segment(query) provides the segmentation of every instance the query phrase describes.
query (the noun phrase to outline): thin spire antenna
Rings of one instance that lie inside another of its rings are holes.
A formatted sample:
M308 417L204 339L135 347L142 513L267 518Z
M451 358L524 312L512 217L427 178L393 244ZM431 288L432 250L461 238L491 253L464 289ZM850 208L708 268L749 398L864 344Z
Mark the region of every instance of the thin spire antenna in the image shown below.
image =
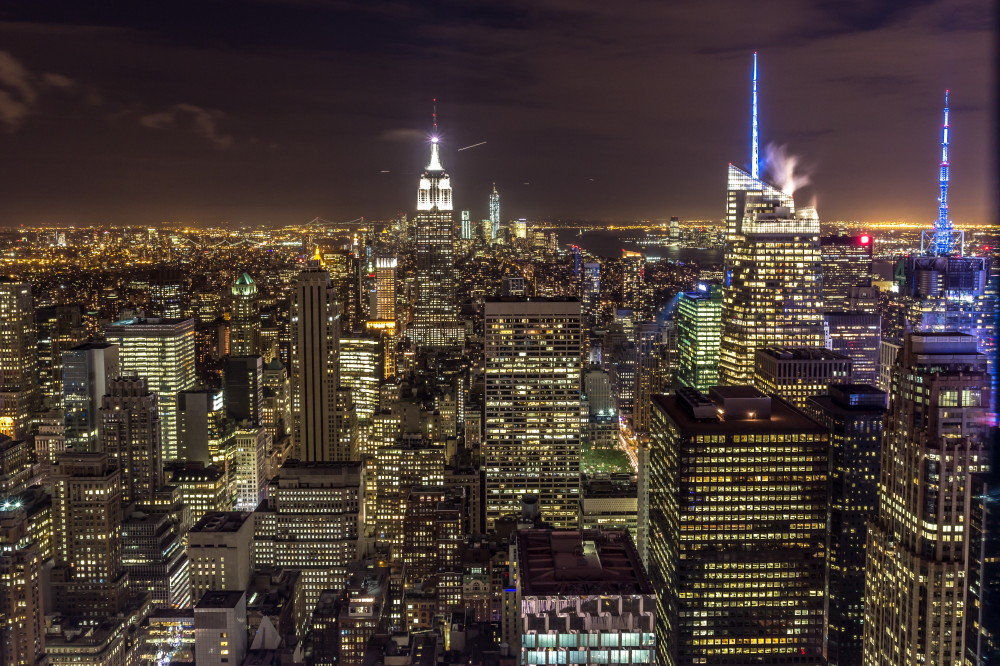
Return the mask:
M437 101L434 97L432 101L433 102L432 113L432 127L433 133L436 137L438 131L437 118L436 105Z
M753 54L752 83L752 121L751 152L751 174L753 179L759 180L760 176L759 161L758 100L758 55L756 51Z
M945 90L941 146L941 160L939 169L939 212L937 220L934 226L934 253L938 255L947 255L952 253L954 241L954 230L950 215L948 200L948 191L950 180L950 165L949 148L950 142L949 103L949 90Z

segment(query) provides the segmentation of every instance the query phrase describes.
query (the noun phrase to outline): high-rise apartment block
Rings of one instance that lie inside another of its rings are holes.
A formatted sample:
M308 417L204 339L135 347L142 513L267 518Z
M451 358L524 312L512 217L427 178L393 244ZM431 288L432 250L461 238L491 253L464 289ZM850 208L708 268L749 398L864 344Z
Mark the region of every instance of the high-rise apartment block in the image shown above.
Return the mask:
M30 283L4 278L0 282L0 433L14 439L21 439L29 435L31 415L38 405L38 375L37 344L33 301Z
M157 394L161 422L163 461L180 460L178 412L178 392L194 389L196 383L195 360L195 328L193 319L135 318L114 323L106 328L106 341L118 346L120 371L123 376L137 376L145 379L150 390Z
M676 320L678 339L677 343L679 362L677 384L705 391L719 383L719 351L722 323L722 285L701 282L696 291L681 293L678 299Z
M976 565L970 542L981 514L974 511L976 498L984 492L983 472L988 471L990 382L985 355L978 352L976 337L957 333L916 333L908 335L893 371L889 410L882 447L878 513L870 528L867 546L863 662L874 666L907 663L962 664L965 657L968 623L970 567Z
M576 527L580 488L582 348L581 305L577 298L487 298L485 305L485 438L483 448L486 472L486 512L488 529L503 515L519 513L523 494L538 495L543 518L557 527Z
M659 664L716 664L720 663L823 664L827 499L828 430L787 403L747 386L714 387L708 396L687 387L670 396L654 396L653 428L643 471L648 520L639 524L645 534L648 570L657 596Z

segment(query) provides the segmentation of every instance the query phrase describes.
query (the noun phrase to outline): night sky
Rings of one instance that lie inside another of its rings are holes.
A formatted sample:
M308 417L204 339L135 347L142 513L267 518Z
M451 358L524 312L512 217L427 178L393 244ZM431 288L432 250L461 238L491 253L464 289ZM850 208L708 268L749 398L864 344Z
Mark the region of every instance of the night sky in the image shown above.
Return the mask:
M164 221L285 225L313 219L384 218L414 208L417 176L426 159L432 97L437 97L445 166L452 175L457 207L485 217L490 182L497 181L505 218L603 219L723 217L726 164L749 161L749 75L752 51L760 51L762 143L772 142L799 156L812 183L796 195L800 204L816 203L822 219L931 221L936 215L938 143L943 89L952 89L952 215L957 223L990 221L993 135L992 8L988 0L772 0L633 1L543 0L400 2L205 0L110 2L7 0L0 8L0 224L148 224ZM483 141L482 146L456 153L457 148Z

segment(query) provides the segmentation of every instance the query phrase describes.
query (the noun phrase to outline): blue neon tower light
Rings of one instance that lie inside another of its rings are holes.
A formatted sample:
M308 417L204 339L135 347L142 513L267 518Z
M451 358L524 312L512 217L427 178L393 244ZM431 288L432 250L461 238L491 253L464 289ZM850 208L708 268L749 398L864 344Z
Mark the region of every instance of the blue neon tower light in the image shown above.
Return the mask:
M760 176L759 169L759 142L758 119L758 75L757 54L756 50L753 54L752 85L752 127L751 150L751 175L754 180L759 180Z
M945 97L941 145L942 149L939 178L940 184L939 207L939 214L934 226L932 253L941 256L952 254L954 239L954 228L949 216L948 195L948 190L950 178L949 163L949 91L945 90Z

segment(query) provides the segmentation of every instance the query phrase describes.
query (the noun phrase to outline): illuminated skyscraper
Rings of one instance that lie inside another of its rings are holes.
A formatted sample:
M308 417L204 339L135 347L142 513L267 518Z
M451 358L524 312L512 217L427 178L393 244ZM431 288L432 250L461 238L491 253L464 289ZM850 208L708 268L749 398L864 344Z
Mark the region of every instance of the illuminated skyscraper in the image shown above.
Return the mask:
M404 540L404 522L409 494L414 486L436 486L444 484L445 449L443 445L432 442L420 435L398 437L394 443L378 448L371 465L374 471L376 513L371 517L376 527L376 536L379 542L390 548L394 556L401 557Z
M339 342L340 334L339 311L335 292L327 272L318 267L313 267L301 272L294 288L291 304L292 409L295 447L303 461L325 461L348 460L351 452L342 450L339 442L337 416L337 391L339 384Z
M503 515L520 513L522 495L537 494L543 518L557 527L576 527L580 489L582 348L581 305L576 298L487 298L485 305L485 426L486 512L488 530Z
M721 332L722 288L720 284L700 283L697 291L681 293L678 302L676 320L678 335L678 346L679 365L677 377L678 384L705 391L719 383L718 378L719 350Z
M99 411L103 397L107 392L107 385L110 380L119 376L118 346L97 342L84 344L64 352L62 364L63 379L64 435L67 448L77 451L94 451L98 435L99 421Z
M589 262L583 264L583 275L582 298L584 305L588 312L592 312L599 306L601 295L600 268L600 264L595 262Z
M15 439L22 439L29 434L31 415L38 405L38 368L34 308L30 283L0 277L0 433Z
M878 378L879 355L881 343L881 318L878 314L859 311L845 311L841 312L825 312L824 317L824 335L826 348L851 358L851 383L876 385Z
M793 348L774 346L768 346L757 350L755 359L754 386L764 393L779 397L800 409L804 408L810 397L826 393L831 384L851 384L851 360L846 356L821 347L805 348Z
M62 405L62 356L64 352L86 341L87 337L81 321L81 307L77 304L72 305L56 305L38 309L36 315L38 350L38 380L43 408L52 410Z
M923 663L944 665L964 663L968 624L970 569L979 559L971 555L971 535L980 531L982 514L974 510L977 499L985 490L983 475L989 464L990 379L985 355L978 353L975 337L956 333L908 334L893 371L889 413L883 441L879 488L879 511L870 528L867 549L864 630L864 664L874 666Z
M830 464L829 547L827 566L828 609L827 658L830 666L846 666L862 663L862 625L863 621L867 524L875 515L878 504L877 488L880 450L886 405L886 393L871 386L854 384L845 384L829 388L829 395L817 395L808 399L805 412L830 430Z
M466 210L462 210L460 215L461 229L461 240L474 240L475 236L475 230L476 226L470 218L470 211Z
M163 484L163 465L161 443L161 424L157 406L157 396L149 391L146 381L137 377L123 377L107 381L107 393L101 401L100 418L99 449L107 454L112 464L122 470L123 500L127 502L152 503L156 493Z
M52 575L55 610L73 616L83 616L101 619L116 615L124 608L126 595L126 576L122 563L122 470L114 467L107 453L64 453L59 458L51 477L52 487L52 518L54 529L54 552L55 568Z
M398 261L396 257L377 257L375 261L376 281L376 304L374 320L396 321L396 293L397 267Z
M723 326L720 353L720 383L728 385L749 384L752 377L755 352L764 345L777 345L789 347L818 347L823 344L820 246L819 241L820 223L813 208L796 210L761 191L736 191L738 222L727 242L722 310Z
M151 272L149 279L149 310L152 316L167 319L177 319L183 316L184 302L184 274L179 270L164 265Z
M657 642L660 664L823 664L827 491L827 430L786 403L749 387L723 386L714 388L708 397L688 387L670 396L654 396L652 437L642 471L648 496L648 521L640 517L640 533L647 533L647 566L657 597Z
M720 351L720 384L744 385L752 383L755 350L766 344L797 347L822 345L822 313L820 225L816 211L810 207L796 210L792 196L760 179L757 119L757 66L755 53L753 72L753 101L751 174L730 163L728 173L726 220L727 224L722 311L723 326Z
M491 229L491 238L493 242L500 242L500 227L501 223L500 212L500 196L497 190L495 182L493 183L492 190L489 197L489 217Z
M358 335L340 339L340 356L339 373L341 386L351 389L351 395L358 424L362 429L367 427L379 405L379 389L383 376L383 341L374 335L366 336Z
M950 182L950 134L948 95L946 90L941 144L942 148L939 176L939 209L932 233L924 232L923 254L907 257L904 281L900 291L903 323L888 321L888 328L896 331L943 332L964 332L976 337L980 352L986 353L989 370L994 386L997 378L996 355L997 297L988 287L990 276L990 260L985 256L972 256L964 254L964 232L953 229L948 202L948 190ZM890 342L901 343L902 339L891 339Z
M195 367L195 328L193 319L143 319L135 318L116 322L106 328L106 342L118 345L120 372L125 376L137 376L145 379L150 390L157 394L162 436L163 458L164 462L179 459L178 438L178 392L193 389L197 381Z
M430 159L420 179L415 220L416 226L416 282L417 296L410 335L419 345L435 347L460 345L462 341L462 327L459 322L453 247L452 193L450 178L441 164L439 139L436 133L431 139L431 154Z
M870 287L874 241L870 234L862 234L857 236L841 235L823 236L821 240L823 291L823 303L825 312L839 312L851 309L849 303L851 289L855 287Z
M257 567L280 566L301 570L306 612L311 614L323 589L340 589L345 581L348 563L356 559L360 529L364 516L364 475L361 462L304 462L289 460L278 471L277 475L269 483L266 501L255 511L254 562Z
M47 662L45 652L44 599L40 583L43 560L38 543L30 536L26 511L15 503L0 504L0 665L5 666L45 666Z
M242 273L231 288L232 298L232 318L230 322L230 354L234 356L252 356L258 354L260 350L259 339L261 324L257 292L257 285L249 274Z

